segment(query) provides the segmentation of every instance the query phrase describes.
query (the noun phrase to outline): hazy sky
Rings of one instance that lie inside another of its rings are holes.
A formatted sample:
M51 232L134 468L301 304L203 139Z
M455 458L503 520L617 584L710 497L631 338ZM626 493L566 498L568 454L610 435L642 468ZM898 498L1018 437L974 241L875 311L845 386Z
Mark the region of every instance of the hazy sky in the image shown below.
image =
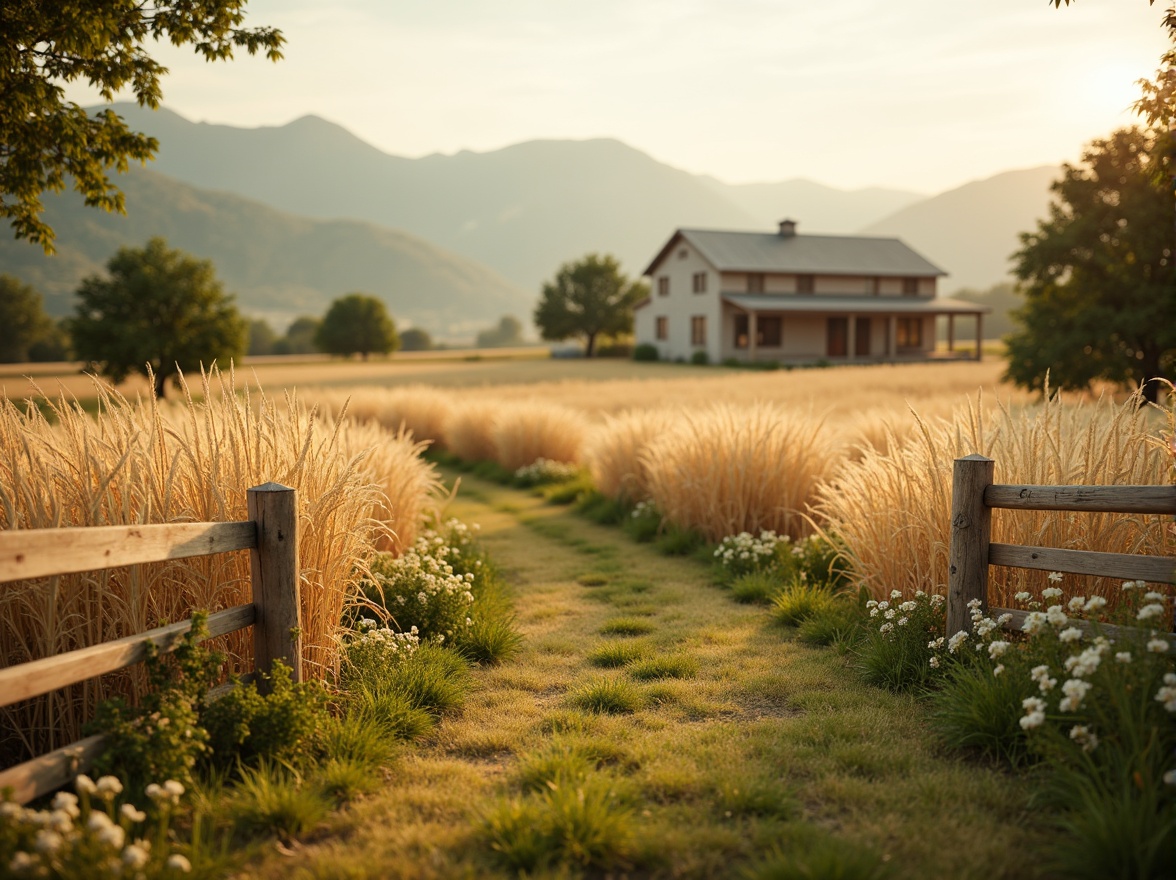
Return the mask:
M207 65L188 52L162 46L156 54L172 70L164 82L165 105L189 118L242 126L279 125L310 113L333 121L387 152L409 156L466 149L484 151L535 138L616 137L676 167L736 183L806 177L844 188L877 185L933 192L1008 169L1077 159L1083 143L1130 122L1136 79L1153 74L1166 42L1160 24L1164 4L1135 0L1082 0L1057 10L1048 0L496 0L319 0L252 0L247 23L277 26L287 36L286 59L278 64L247 58ZM69 98L92 104L84 89L70 89Z

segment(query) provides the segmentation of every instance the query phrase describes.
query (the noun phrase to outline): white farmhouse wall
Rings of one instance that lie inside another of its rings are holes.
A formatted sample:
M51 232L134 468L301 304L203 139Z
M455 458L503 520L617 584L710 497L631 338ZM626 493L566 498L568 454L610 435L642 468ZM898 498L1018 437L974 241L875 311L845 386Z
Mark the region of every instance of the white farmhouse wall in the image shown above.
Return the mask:
M720 303L721 275L694 248L684 242L678 242L650 274L651 295L649 304L638 311L639 323L634 324L637 343L648 342L658 347L659 358L671 360L684 359L689 360L696 350L705 350L710 360L715 363L721 359L721 308ZM694 315L706 317L707 338L705 347L691 344L691 319ZM656 320L660 315L668 318L668 338L663 340L654 339ZM702 293L693 293L693 278L696 273L706 273L706 290ZM660 278L669 279L669 292L667 296L658 295Z

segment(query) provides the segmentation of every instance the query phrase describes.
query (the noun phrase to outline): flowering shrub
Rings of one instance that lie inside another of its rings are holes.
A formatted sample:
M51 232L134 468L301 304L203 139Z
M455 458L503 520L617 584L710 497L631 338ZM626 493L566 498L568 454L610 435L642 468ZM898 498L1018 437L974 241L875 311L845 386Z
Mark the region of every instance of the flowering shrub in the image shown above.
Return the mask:
M791 544L789 536L779 536L775 531L765 530L759 533L758 537L746 531L723 538L714 555L727 574L733 577L778 568L782 560L782 552L791 552Z
M116 776L101 776L97 781L80 774L75 783L77 794L57 792L47 810L28 809L12 802L0 801L0 873L17 878L51 877L66 880L87 880L94 877L174 878L191 871L191 863L183 853L173 852L168 833L171 816L185 790L177 780L146 786L146 793L152 804L143 811L130 802L116 803L124 787Z
M945 598L941 595L917 591L912 599L903 600L901 591L893 590L888 600L877 601L872 599L865 603L869 618L858 651L858 665L866 681L895 690L904 690L925 684L939 664L935 651L944 644L943 632L945 625Z
M407 632L400 632L385 626L381 627L378 622L369 618L363 618L359 622L352 637L345 641L343 649L343 661L340 674L342 684L349 689L356 684L378 680L385 676L390 669L414 653L420 645L419 631L415 625Z
M472 571L456 572L449 558L461 558L436 530L426 530L401 557L379 553L372 562L370 568L375 581L364 581L363 591L367 599L386 610L400 632L416 632L421 639L440 643L453 639L472 624L473 586L475 575Z
M954 710L945 715L950 740L966 743L982 727L989 752L1009 756L1024 752L1046 761L1074 836L1091 838L1062 872L1069 876L1170 876L1174 866L1170 842L1176 834L1176 663L1167 638L1158 628L1170 620L1171 597L1131 581L1122 584L1122 598L1112 614L1102 596L1064 598L1057 572L1039 602L1024 592L1014 598L1028 612L1018 633L1001 629L1002 620L985 617L975 602L972 612L974 632L932 642L936 664L947 672L940 704ZM965 701L975 707L978 701L993 705L986 719L958 709ZM1005 719L999 729L991 723L996 713Z
M576 478L580 471L578 466L572 463L555 461L540 457L531 463L518 468L514 473L515 482L523 486L534 486L552 483L564 482Z

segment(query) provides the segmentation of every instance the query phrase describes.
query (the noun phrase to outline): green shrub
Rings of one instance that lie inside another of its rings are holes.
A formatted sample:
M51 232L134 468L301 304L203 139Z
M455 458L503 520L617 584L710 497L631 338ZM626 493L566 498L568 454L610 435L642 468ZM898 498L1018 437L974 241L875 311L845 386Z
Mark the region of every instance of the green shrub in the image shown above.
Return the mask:
M832 601L813 610L811 614L800 622L797 632L797 639L807 644L834 646L842 651L852 650L863 634L865 623L868 618L865 608L865 601L844 593L835 595Z
M700 349L693 352L690 358L690 363L696 365L708 365L710 362L709 356L705 350Z
M671 524L656 538L655 545L661 553L671 556L685 556L691 554L705 543L703 539L696 531L679 527Z
M249 764L265 759L284 764L298 765L313 752L317 733L327 720L326 693L318 681L292 682L290 668L276 659L269 674L259 676L268 686L268 693L262 696L256 682L243 683L237 679L228 692L205 709L201 720L208 732L211 761L221 767L231 767L234 763Z
M410 695L388 688L371 689L363 685L349 694L348 713L375 724L391 740L410 741L422 738L431 732L435 724L434 716L426 709L416 705Z
M951 748L976 752L987 757L1005 761L1014 766L1022 762L1027 754L1027 737L1019 722L1024 712L1023 701L1036 693L1037 689L1025 673L1028 669L1004 670L1000 676L993 676L990 666L969 664L954 664L939 681L939 688L931 693L932 724L942 741Z
M659 360L659 353L656 345L649 343L641 343L634 348L633 353L633 360L643 362L653 362Z
M624 522L628 512L625 507L620 501L606 496L594 490L581 494L576 503L578 512L589 520L605 525L615 525Z
M563 483L575 480L580 476L581 472L579 467L573 463L554 461L540 457L530 464L518 468L513 475L513 482L517 485L524 488L557 483Z
M518 629L513 615L505 614L491 615L480 614L455 640L455 649L471 662L484 665L498 665L515 656L522 647L522 636Z
M373 712L365 711L357 699L346 704L348 710L342 717L332 717L323 727L318 740L320 755L326 761L337 761L361 764L371 769L388 765L396 754L396 740L404 738L393 735L394 726L381 723Z

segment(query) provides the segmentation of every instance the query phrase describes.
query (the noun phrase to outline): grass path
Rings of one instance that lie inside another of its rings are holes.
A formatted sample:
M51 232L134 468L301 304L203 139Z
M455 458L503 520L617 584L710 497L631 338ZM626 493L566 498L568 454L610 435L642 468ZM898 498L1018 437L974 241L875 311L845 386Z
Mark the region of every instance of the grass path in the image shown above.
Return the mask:
M476 673L477 688L460 712L446 718L429 741L407 749L388 775L386 789L337 815L328 827L292 848L278 847L250 867L248 876L311 878L517 876L485 831L484 816L495 815L506 855L526 856L526 828L565 808L551 790L579 792L580 815L562 820L568 840L580 833L587 841L562 861L530 876L575 876L580 858L590 876L731 877L762 864L776 851L808 853L808 858L886 862L897 878L1033 877L1030 854L1045 838L1028 807L1029 788L1023 781L937 754L917 701L862 686L835 651L799 645L759 607L737 604L710 583L707 566L694 559L670 558L531 495L467 477L449 513L481 526L481 541L512 583L525 647L511 663Z

